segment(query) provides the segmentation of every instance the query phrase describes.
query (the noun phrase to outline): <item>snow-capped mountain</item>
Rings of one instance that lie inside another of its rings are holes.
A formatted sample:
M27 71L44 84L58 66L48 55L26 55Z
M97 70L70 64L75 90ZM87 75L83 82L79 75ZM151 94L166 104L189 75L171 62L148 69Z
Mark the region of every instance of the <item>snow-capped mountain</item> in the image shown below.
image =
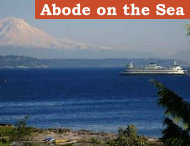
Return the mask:
M37 28L28 24L25 20L17 18L11 17L7 18L6 18L0 21L0 46L8 46L21 47L19 46L26 47L34 48L55 49L67 49L65 50L72 49L77 49L82 50L95 48L98 49L104 49L100 47L95 47L95 46L78 42L73 41L68 39L63 39L54 37L50 35L44 31Z

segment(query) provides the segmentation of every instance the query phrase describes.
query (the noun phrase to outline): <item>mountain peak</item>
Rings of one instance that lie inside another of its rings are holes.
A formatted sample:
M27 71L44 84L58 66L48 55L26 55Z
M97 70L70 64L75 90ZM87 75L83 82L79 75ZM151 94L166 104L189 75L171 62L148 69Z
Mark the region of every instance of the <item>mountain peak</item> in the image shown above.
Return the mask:
M25 26L29 26L29 25L24 19L12 17L8 17L0 21L0 25L1 29L3 27L14 27Z
M73 41L68 39L63 39L54 37L50 35L44 31L37 28L31 25L24 20L24 19L12 17L8 17L0 21L0 46L18 46L35 48L56 49L86 49L97 48L91 45Z
M19 18L12 17L8 17L0 21L0 45L3 46L15 46L34 47L38 47L40 48L47 47L49 46L45 44L49 42L47 40L51 39L51 36L50 36L46 33L34 27L29 24L24 20ZM41 46L40 41L42 41L42 45Z
M2 22L6 23L10 23L14 24L19 23L26 23L26 21L25 20L21 18L11 17L8 17L4 18L4 19L0 21L0 23L4 23Z

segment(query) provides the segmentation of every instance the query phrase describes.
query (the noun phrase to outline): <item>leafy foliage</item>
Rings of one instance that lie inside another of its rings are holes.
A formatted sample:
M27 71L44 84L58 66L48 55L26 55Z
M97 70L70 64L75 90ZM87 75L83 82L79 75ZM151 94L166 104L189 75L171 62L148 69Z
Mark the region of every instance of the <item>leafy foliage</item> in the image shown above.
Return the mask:
M112 140L109 144L111 146L145 146L149 145L147 138L146 138L142 136L138 136L137 134L137 130L135 126L134 125L130 125L125 129L121 128L120 127L118 131L119 135L116 139Z
M0 146L10 146L10 144L8 143L0 142Z
M0 127L0 146L6 146L10 145L9 141L10 143L9 138L12 132L13 128L12 126L4 126Z
M11 139L11 140L15 140L18 141L22 140L27 136L29 136L31 132L30 127L27 127L27 123L28 117L25 117L25 118L19 121L15 124L15 127L12 132Z
M165 145L172 146L174 145L179 146L186 146L190 145L190 105L188 102L184 101L182 97L179 96L175 93L160 83L157 82L153 80L152 81L158 89L158 93L157 93L159 97L158 102L159 105L165 109L165 114L164 125L166 126L164 130L163 131L163 135L161 139L164 143ZM176 119L178 119L178 122L176 122Z
M91 138L90 141L90 142L94 144L99 145L101 144L101 141L99 139L95 138Z
M9 126L3 126L1 127L0 128L0 136L5 137L9 137L11 134L14 128L15 127Z

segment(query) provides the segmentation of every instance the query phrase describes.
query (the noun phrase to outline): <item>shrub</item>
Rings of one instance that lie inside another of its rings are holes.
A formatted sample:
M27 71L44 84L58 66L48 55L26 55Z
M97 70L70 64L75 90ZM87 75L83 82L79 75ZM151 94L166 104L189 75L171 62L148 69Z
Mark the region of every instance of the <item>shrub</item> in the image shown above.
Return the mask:
M21 120L16 122L15 127L12 132L11 139L11 140L18 141L23 140L26 136L30 136L31 132L31 128L27 127L27 123L28 117L25 117L25 118Z
M120 127L118 131L119 135L117 138L109 142L109 145L112 146L145 146L149 145L148 140L148 139L142 136L138 136L137 133L137 129L134 125L130 125L125 129L121 128Z
M91 138L90 140L90 144L91 143L98 145L102 143L101 142L99 139L95 138Z
M7 143L0 142L0 146L11 146L9 145L11 144Z

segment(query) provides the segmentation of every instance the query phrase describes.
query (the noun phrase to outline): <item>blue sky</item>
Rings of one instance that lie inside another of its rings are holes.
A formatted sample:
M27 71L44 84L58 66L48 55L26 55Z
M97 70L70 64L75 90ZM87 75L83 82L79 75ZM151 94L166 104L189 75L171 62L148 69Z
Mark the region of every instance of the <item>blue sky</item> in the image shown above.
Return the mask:
M139 56L141 52L148 53L147 57L152 57L157 56L159 57L164 55L165 57L170 56L179 52L185 52L190 50L190 45L188 44L188 40L186 36L185 24L190 22L190 20L126 20L63 20L35 20L35 11L34 0L1 0L0 5L0 19L7 17L17 17L22 18L34 26L42 29L55 36L69 38L78 41L109 47L119 51L119 50L123 50L127 52L134 52L132 57Z

